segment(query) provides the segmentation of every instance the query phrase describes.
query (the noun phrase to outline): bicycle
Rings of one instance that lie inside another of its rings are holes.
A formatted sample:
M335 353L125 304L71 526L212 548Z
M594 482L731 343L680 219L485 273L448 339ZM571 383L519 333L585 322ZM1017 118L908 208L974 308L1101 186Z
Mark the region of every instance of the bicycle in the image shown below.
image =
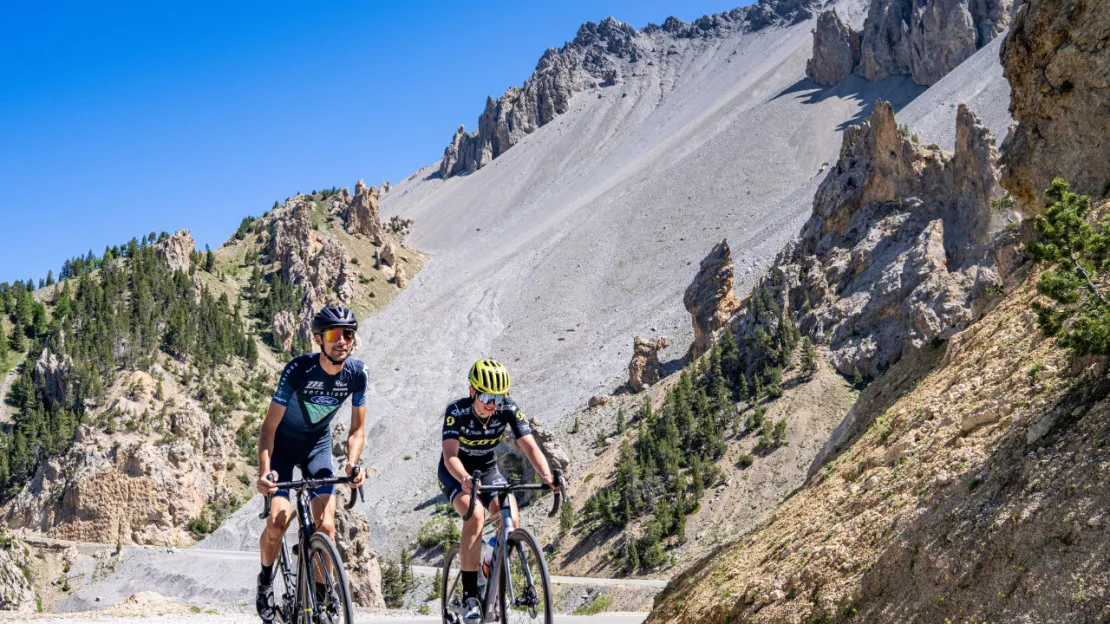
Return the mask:
M347 484L358 474L360 467L356 465L351 476L281 482L274 483L279 488L297 492L298 542L292 546L292 555L297 558L295 573L290 564L290 557L283 534L273 577L274 595L279 596L278 580L281 582L280 602L275 606L276 620L286 624L333 624L337 622L353 623L353 610L346 572L335 545L327 535L317 532L312 517L307 490L324 485ZM359 496L364 494L361 487L352 491L350 500L344 507L349 510L353 508ZM270 514L272 496L266 495L264 501L264 509L258 518L266 519ZM325 589L322 594L317 589L321 584Z
M512 484L505 486L481 486L481 471L475 471L471 477L477 491L470 498L468 510L463 517L464 523L472 516L479 491L497 493L501 511L501 521L496 534L496 542L484 591L479 597L485 622L533 622L541 614L546 624L553 622L551 584L546 562L537 540L527 528L517 527L510 533L507 528L511 521L511 506L507 503L513 492L529 490L548 490L547 484ZM459 624L461 620L462 598L461 567L451 568L459 559L459 544L453 544L445 554L440 588L442 617L445 624ZM556 483L561 493L555 495L549 517L557 516L561 504L569 502L566 496L566 487L560 471L554 471ZM498 597L497 609L492 609L494 596Z

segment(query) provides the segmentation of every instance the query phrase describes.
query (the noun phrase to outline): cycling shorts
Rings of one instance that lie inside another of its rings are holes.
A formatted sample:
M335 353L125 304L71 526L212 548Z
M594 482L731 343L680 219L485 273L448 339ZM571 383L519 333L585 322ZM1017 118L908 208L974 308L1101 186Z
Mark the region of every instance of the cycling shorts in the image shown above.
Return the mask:
M271 456L271 470L276 471L278 475L278 481L291 481L293 477L293 470L295 466L300 468L302 479L320 479L334 477L335 473L332 457L332 440L330 432L316 440L297 440L275 435L274 447ZM310 499L322 495L334 495L335 485L317 486L310 494ZM289 499L289 489L278 489L275 495Z
M452 503L455 497L463 491L460 483L449 471L441 457L439 464L438 474L441 490L445 497ZM481 484L485 486L507 486L508 482L495 467L483 472L481 478ZM488 508L496 493L479 491L479 498L483 505Z

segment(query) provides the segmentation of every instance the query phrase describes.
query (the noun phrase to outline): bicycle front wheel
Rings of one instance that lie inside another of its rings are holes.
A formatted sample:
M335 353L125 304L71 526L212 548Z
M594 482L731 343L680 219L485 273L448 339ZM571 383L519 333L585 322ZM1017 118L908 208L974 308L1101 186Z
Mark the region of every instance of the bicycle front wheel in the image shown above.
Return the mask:
M452 544L445 552L442 572L439 579L440 585L438 589L441 600L441 616L444 624L456 624L461 621L460 617L463 591L461 576L461 562L459 554L460 545Z
M524 528L517 528L507 539L508 557L500 591L500 603L503 623L511 624L543 622L549 624L553 623L552 604L553 598L547 566L538 542L531 532Z
M354 620L347 575L335 545L326 534L316 533L309 538L307 558L305 568L305 581L302 585L301 601L303 607L302 613L309 617L310 624L353 624Z

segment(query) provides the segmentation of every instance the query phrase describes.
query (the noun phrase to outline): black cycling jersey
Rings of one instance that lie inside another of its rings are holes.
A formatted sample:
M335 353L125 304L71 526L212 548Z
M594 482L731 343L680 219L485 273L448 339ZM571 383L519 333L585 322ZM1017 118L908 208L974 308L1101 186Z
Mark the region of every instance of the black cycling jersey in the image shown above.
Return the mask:
M473 399L467 397L455 401L448 405L445 412L442 439L455 439L459 441L459 457L468 473L478 470L486 471L496 466L495 448L502 438L506 426L511 427L514 434L518 439L533 433L515 403L509 397L486 419L478 418L473 409Z

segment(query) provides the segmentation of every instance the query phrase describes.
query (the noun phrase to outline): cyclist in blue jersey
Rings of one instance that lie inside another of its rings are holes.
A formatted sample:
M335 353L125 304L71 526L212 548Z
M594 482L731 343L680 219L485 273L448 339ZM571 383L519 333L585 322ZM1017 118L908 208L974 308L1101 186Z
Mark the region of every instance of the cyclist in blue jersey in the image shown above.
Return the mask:
M270 514L260 539L261 569L258 579L257 610L263 621L269 624L275 617L272 583L273 567L283 535L294 516L288 490L278 490L268 476L277 481L292 481L294 465L300 467L304 478L326 478L335 476L332 458L331 422L344 400L351 398L351 423L347 441L347 475L350 476L364 445L365 398L367 375L363 362L349 358L358 328L357 318L344 306L326 306L315 315L312 322L313 341L320 346L320 352L296 357L284 367L259 435L259 477L256 489L261 493L273 496ZM321 486L311 493L312 515L318 530L334 540L335 524L334 486ZM360 472L350 484L355 489L362 485L364 472Z

